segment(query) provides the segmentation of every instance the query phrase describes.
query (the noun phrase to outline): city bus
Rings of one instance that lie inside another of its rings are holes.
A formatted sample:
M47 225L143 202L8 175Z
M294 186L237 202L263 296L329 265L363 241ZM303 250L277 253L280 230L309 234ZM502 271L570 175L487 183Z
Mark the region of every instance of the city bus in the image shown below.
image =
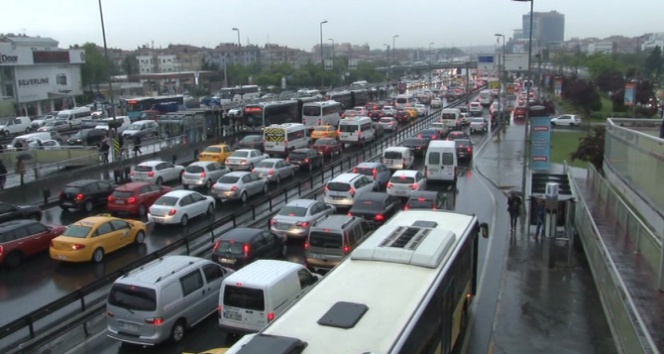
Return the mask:
M234 100L239 99L243 99L258 98L260 95L260 88L256 85L244 85L242 86L221 88L218 93L217 97L219 97L221 103L228 103ZM241 97L235 97L239 95Z
M279 317L268 317L269 324L247 342L237 344L250 346L254 340L268 346L271 340L283 343L288 341L303 348L302 354L370 353L393 354L450 353L459 351L470 320L469 309L477 290L479 236L488 237L488 224L479 222L476 216L448 211L409 210L400 212L375 231L322 279ZM254 299L243 299L254 304Z
M335 127L338 125L343 109L342 105L338 102L331 100L330 101L305 103L302 109L302 124L303 124L312 129L316 126L325 125L330 125Z
M180 95L174 96L166 96L144 97L126 99L127 109L127 115L132 121L141 120L144 116L144 111L159 111L159 113L163 114L179 110L181 106L184 106L184 96Z
M265 127L275 124L294 123L300 123L301 117L298 109L299 101L295 100L289 100L285 101L279 101L244 105L243 112L243 126L249 130L260 130Z

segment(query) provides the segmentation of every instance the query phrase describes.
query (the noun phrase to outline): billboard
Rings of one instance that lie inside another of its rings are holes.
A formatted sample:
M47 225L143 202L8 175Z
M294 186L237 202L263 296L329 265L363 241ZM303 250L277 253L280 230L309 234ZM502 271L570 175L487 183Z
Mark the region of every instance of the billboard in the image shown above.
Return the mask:
M478 55L477 62L478 62L477 67L477 69L482 71L485 72L494 72L495 70L495 56L493 55Z
M15 67L15 84L17 88L19 102L27 102L71 96L82 95L81 66L77 65L63 64L65 65L25 66Z
M551 147L551 116L545 116L543 117L531 117L531 143L530 164L531 170L549 170L551 165L550 157Z
M528 71L528 53L514 53L512 54L505 54L504 56L505 60L504 67L506 71Z
M624 100L624 105L627 106L634 106L635 102L636 84L634 83L626 83L625 87Z

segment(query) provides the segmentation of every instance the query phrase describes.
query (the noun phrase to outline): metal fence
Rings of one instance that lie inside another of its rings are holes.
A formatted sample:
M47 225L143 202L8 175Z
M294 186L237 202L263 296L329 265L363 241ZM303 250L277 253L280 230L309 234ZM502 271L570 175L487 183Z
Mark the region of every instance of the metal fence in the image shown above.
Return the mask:
M622 353L632 354L645 353L659 353L655 343L650 335L629 291L604 242L585 200L579 190L573 175L568 172L568 176L576 202L575 213L575 225L582 242L605 313L613 334L617 349ZM596 194L604 201L607 211L616 211L616 226L623 227L638 244L640 250L648 244L656 245L656 249L661 255L661 245L653 235L644 234L646 228L634 229L632 225L638 220L628 207L612 192L601 176L595 171L593 167L589 165L587 182Z

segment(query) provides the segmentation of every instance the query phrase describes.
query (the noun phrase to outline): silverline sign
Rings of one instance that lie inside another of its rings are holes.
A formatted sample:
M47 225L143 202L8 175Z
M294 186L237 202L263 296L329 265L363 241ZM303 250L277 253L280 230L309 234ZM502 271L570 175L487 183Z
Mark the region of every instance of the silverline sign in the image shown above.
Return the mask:
M3 63L14 63L18 62L18 56L14 56L10 55L0 54L0 64Z
M49 78L42 78L38 79L19 79L18 81L18 85L21 86L45 85L49 85Z

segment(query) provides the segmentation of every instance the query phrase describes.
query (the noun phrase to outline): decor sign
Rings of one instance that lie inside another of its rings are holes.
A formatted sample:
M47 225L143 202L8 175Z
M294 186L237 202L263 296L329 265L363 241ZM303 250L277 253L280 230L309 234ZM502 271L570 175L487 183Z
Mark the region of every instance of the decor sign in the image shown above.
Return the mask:
M531 170L549 170L551 165L550 157L551 149L551 116L545 116L543 117L531 117L531 143L530 166Z

